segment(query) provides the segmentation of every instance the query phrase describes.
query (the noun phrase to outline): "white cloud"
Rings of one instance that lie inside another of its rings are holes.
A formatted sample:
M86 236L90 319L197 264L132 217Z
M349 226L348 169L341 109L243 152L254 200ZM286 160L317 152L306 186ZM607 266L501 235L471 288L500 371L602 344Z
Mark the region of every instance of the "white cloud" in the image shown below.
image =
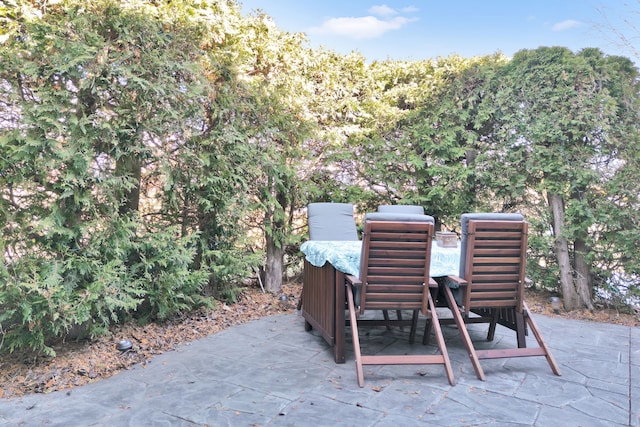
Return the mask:
M405 13L414 13L419 11L419 8L413 6L402 7L401 11Z
M381 5L375 5L373 6L368 10L370 14L381 16L390 16L398 14L398 13L395 9L391 8L385 4Z
M559 22L553 25L553 31L562 31L570 29L575 28L582 25L582 23L578 21L574 20L564 20L566 21Z
M391 30L396 30L401 28L410 22L417 20L403 17L397 17L390 20L381 20L373 16L366 16L362 17L348 17L332 18L325 21L321 26L310 28L308 33L316 34L347 36L356 39L365 39L376 38Z

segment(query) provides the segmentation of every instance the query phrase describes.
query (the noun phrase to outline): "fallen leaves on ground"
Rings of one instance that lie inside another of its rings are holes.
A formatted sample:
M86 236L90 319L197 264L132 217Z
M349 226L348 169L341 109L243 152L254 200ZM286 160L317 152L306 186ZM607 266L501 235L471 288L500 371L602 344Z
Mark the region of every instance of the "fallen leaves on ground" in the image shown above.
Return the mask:
M155 356L174 349L180 345L205 337L235 325L278 313L295 312L301 284L284 284L281 295L266 293L256 287L244 289L236 304L228 305L220 302L215 309L195 311L162 324L139 325L133 322L114 326L108 335L86 342L68 342L55 346L56 357L32 356L22 353L3 354L0 360L0 398L16 397L33 393L47 393L58 390L66 390L109 377L135 365L146 366ZM596 311L580 310L569 312L554 313L549 304L550 293L527 290L526 299L531 312L552 316L619 324L630 326L640 326L640 319L637 315L622 313L614 309L603 307ZM124 339L130 340L133 345L131 351L121 352L116 349L117 342ZM286 300L281 300L282 295L286 295Z
M580 309L567 312L562 310L557 314L552 308L550 302L550 298L557 295L547 291L528 289L525 292L525 300L530 310L534 314L542 314L553 317L559 317L577 320L584 320L629 326L640 326L640 311L632 314L630 309L623 311L614 306L605 304L604 302L595 302L596 309L592 311L586 309Z
M229 327L274 314L295 311L301 286L297 284L285 284L282 289L282 293L277 295L265 292L258 288L246 288L241 294L237 303L228 305L221 302L213 309L201 309L161 324L157 323L142 325L132 322L122 325L115 325L107 335L85 342L65 342L55 346L56 357L37 356L16 352L2 355L0 362L0 398L16 397L33 393L48 393L53 391L69 389L112 376L135 365L145 366L155 356L174 349L180 345L211 335ZM116 349L119 340L129 339L133 345L131 350L123 352ZM286 296L286 300L281 300L282 295Z

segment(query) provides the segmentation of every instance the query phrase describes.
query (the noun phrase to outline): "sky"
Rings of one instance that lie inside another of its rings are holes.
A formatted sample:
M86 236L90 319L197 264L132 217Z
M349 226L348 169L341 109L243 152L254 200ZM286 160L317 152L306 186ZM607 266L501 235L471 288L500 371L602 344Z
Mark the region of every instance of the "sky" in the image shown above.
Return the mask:
M390 59L399 60L413 60L432 59L457 54L464 57L490 55L499 51L509 57L521 49L535 49L541 46L564 46L576 52L585 47L598 47L607 55L621 55L631 58L636 64L640 64L640 0L371 0L239 0L244 15L259 9L272 17L278 28L285 31L305 33L312 47L322 46L340 53L360 52L369 61ZM621 35L627 38L636 51L624 45Z

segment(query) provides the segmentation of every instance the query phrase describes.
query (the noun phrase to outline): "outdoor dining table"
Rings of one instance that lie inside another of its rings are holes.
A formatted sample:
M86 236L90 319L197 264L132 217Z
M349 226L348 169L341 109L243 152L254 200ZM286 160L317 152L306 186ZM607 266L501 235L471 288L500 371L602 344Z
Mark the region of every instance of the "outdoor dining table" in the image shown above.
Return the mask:
M334 359L336 363L345 363L345 339L346 329L345 306L345 273L359 277L360 260L362 241L325 241L311 240L303 243L300 248L304 255L303 287L301 313L305 321L305 327L307 331L314 329L333 347ZM459 271L460 249L460 242L454 247L441 247L434 241L431 252L430 269L430 277L440 277L450 275L457 275Z

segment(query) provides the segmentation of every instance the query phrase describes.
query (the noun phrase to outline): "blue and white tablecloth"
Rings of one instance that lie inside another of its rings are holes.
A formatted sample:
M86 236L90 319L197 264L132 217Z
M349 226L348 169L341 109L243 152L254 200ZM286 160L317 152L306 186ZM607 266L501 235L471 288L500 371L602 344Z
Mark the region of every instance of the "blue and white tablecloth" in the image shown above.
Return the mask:
M300 248L308 262L317 267L323 267L327 261L339 271L359 277L360 262L362 241L322 241L315 240L304 242ZM438 277L450 275L458 275L460 258L460 241L457 247L453 248L439 247L434 240L432 247L430 270L431 277Z

